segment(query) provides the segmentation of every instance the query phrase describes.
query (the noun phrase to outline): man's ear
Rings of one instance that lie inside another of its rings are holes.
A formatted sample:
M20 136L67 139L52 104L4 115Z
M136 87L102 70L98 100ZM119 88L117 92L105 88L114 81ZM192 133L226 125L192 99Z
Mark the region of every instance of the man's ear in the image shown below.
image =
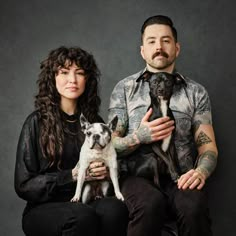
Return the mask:
M85 131L88 127L90 124L82 113L81 113L80 117L80 121L81 127L82 132L86 132Z
M116 128L118 121L118 117L116 116L109 122L108 126L112 131L113 133Z
M143 59L145 60L145 57L143 45L141 45L140 48L140 53Z
M180 52L181 46L180 48L180 43L178 41L176 44L176 56L177 58Z

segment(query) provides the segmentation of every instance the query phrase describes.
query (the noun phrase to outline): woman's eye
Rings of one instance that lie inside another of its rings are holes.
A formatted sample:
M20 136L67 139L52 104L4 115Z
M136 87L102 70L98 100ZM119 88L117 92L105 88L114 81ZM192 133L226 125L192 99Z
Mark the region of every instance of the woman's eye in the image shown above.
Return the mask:
M83 72L77 72L76 74L78 75L85 76L85 73Z
M67 73L68 75L68 71L64 70L60 70L60 72L59 70L60 74L66 75Z
M89 130L87 133L87 136L91 136L91 132Z

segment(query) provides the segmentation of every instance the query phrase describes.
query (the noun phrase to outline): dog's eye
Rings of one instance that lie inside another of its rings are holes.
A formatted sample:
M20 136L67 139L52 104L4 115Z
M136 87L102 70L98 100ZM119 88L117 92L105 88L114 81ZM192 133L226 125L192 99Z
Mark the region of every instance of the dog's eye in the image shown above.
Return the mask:
M87 136L91 136L92 133L89 131L87 132Z
M168 80L166 80L165 83L168 87L169 86L172 84L172 81Z
M153 82L154 85L158 84L158 82L159 81L155 80Z

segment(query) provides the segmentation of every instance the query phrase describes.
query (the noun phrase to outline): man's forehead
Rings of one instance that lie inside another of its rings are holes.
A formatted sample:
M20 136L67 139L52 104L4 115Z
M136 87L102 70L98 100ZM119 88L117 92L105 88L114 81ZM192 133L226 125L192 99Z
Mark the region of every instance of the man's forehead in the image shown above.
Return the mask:
M152 24L154 25L150 25L146 27L144 31L144 35L142 35L146 38L150 38L165 37L173 38L173 35L171 29L168 25L158 24Z

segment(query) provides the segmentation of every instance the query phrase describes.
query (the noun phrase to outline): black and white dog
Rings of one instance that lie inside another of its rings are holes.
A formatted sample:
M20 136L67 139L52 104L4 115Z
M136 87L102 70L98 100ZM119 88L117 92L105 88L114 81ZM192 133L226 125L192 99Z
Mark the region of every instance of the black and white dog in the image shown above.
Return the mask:
M150 144L140 146L140 148L129 158L128 162L128 169L131 174L137 176L146 177L152 179L156 185L159 185L159 172L167 169L167 171L170 175L172 180L176 182L179 177L179 167L173 138L174 132L172 134L163 140ZM151 104L148 109L152 108L153 111L149 121L162 117L167 116L174 120L174 117L171 110L169 106L170 99L172 95L174 85L181 83L182 79L175 75L164 72L155 73L145 72L143 76L145 80L149 83L150 91Z
M118 120L117 116L113 118L113 119L109 124L97 123L90 124L87 120L82 113L80 117L81 128L85 135L85 139L84 143L81 148L80 155L80 159L78 163L78 171L76 191L74 197L70 200L73 202L78 202L81 197L81 192L82 194L82 202L86 203L97 196L93 196L93 193L97 194L98 190L93 188L100 188L100 192L104 196L106 196L108 191L109 183L107 180L97 181L96 182L95 186L93 181L89 182L86 182L82 193L82 189L85 179L87 169L92 161L102 160L109 169L110 177L113 184L115 194L117 198L123 201L124 199L119 189L117 168L118 168L116 152L112 144L111 139L111 135L115 128Z

